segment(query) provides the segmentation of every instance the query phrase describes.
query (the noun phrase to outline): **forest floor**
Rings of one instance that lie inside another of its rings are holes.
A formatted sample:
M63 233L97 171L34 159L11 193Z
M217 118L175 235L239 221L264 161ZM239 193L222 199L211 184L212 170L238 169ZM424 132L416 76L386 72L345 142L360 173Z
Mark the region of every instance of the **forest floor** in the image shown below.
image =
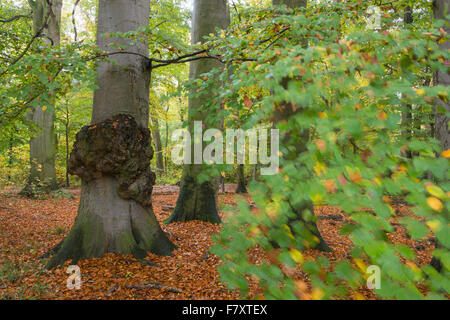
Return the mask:
M63 193L66 197L35 199L30 199L18 196L16 190L5 190L0 193L0 299L237 299L241 298L238 292L228 290L225 284L221 283L217 267L220 263L219 259L208 252L212 244L211 235L219 233L221 226L197 221L184 223L162 224L162 228L168 233L169 237L178 247L170 258L149 254L147 258L153 265L143 265L130 256L109 254L104 257L79 261L77 265L81 268L82 285L80 290L69 290L66 285L69 274L65 273L70 262L49 271L43 271L44 263L39 257L61 241L70 230L76 216L80 193L80 189L69 189L68 193L72 194L74 198L67 198L67 193ZM338 208L327 206L319 206L315 213L319 218L318 226L325 239L334 251L329 253L323 253L313 250L304 251L304 259L313 259L324 254L333 264L343 259L351 259L348 253L352 242L346 237L339 234L339 228L348 218L343 215ZM155 186L153 196L154 210L158 221L162 222L168 217L176 202L179 188L175 186ZM414 241L408 237L402 226L395 224L396 231L387 235L391 241L408 245L416 252L419 266L430 262L431 257L430 253L434 246L431 240ZM226 193L219 194L219 202L221 206L235 204L237 195L232 192L234 185L226 185ZM363 288L347 297L351 299L373 299L374 296L370 290ZM300 270L286 270L292 273L292 277L300 280L308 286L308 277ZM397 216L412 215L408 207L400 203L396 208ZM260 250L253 250L251 259L258 262L268 258ZM250 290L252 298L263 298L257 285L253 283ZM252 201L248 195L244 195L248 202Z

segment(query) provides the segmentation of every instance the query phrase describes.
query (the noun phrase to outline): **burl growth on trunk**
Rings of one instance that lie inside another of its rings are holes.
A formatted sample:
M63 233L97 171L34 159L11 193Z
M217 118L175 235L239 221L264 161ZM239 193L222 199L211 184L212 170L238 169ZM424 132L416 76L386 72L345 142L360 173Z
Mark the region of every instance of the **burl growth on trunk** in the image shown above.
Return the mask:
M83 181L78 214L72 229L63 241L42 257L53 255L46 268L62 264L67 260L72 260L72 264L76 264L78 260L95 257L101 257L106 253L131 254L139 259L145 258L147 252L163 255L170 255L175 246L167 237L153 214L151 203L151 195L156 176L150 169L150 161L153 155L151 145L150 130L140 127L132 116L120 114L101 122L83 127L77 135L75 144L69 162L69 172L79 176Z
M133 199L145 207L151 206L151 195L156 176L150 169L149 165L153 155L153 150L150 144L150 130L140 127L132 116L119 114L100 123L92 124L84 127L77 133L75 145L70 157L68 167L70 174L77 175L85 182L100 178L105 175L114 176L118 181L117 193L122 199Z

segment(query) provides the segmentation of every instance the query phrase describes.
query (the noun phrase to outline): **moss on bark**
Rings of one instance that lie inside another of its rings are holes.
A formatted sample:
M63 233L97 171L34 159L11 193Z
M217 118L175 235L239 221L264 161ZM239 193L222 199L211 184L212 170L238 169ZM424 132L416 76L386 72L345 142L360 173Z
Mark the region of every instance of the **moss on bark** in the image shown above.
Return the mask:
M184 222L192 220L199 220L214 223L220 223L221 220L218 214L216 198L216 188L213 186L211 181L207 181L199 184L196 179L189 175L184 175L181 185L179 196L174 210L170 216L166 221L166 223L179 222Z

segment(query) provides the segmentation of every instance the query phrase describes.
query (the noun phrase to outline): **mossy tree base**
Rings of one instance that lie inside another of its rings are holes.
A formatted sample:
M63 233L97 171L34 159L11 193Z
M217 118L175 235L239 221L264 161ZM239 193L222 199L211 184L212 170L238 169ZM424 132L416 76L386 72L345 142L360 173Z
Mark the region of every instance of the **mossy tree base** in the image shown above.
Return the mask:
M288 219L287 225L288 225L294 237L306 240L309 244L311 248L324 252L329 252L333 251L328 245L321 235L314 218L310 219L305 219L305 212L307 211L311 213L313 212L313 205L311 202L301 203L294 208L291 204L291 208L295 216ZM297 234L296 229L294 225L299 223L302 225L302 229L303 229L301 234ZM276 241L271 241L271 245L275 248L281 248Z
M237 186L235 192L235 193L240 194L248 193L247 192L246 184L245 182L246 180L244 170L244 166L243 164L239 164L236 171L237 175Z
M443 269L443 265L441 260L435 256L433 256L431 261L430 264L437 272L441 273ZM435 250L441 248L441 244L436 240Z
M175 246L169 240L159 225L150 207L145 207L133 200L126 200L117 196L117 180L111 177L105 177L101 179L83 183L82 193L77 217L74 225L70 233L54 251L54 255L47 265L48 269L61 264L68 260L72 260L72 264L76 264L81 259L101 257L106 253L131 254L139 259L145 258L147 251L160 255L170 255Z
M37 179L29 178L26 185L25 186L19 193L19 195L34 199L35 198L39 195L45 193L49 193L53 191L58 190L60 186L55 182L57 181L51 181L46 183L42 183Z
M239 180L236 188L235 193L239 194L243 194L247 193L247 189L245 184L240 182Z
M325 252L331 252L332 250L328 245L321 235L316 223L316 219L314 216L314 207L312 202L308 201L301 203L295 207L291 205L291 207L296 216L294 219L289 219L288 224L291 227L295 221L301 222L306 230L307 235L300 235L308 239L308 241L314 249ZM305 212L311 213L311 219L305 219ZM311 235L314 241L309 241L309 235ZM290 230L293 230L292 226ZM294 234L295 237L295 231Z
M185 175L182 180L178 199L174 210L170 216L166 221L166 223L179 222L184 222L194 220L198 220L213 223L220 223L221 221L218 212L216 198L217 187L213 186L214 180L204 182L200 184L196 181L196 179L189 175Z

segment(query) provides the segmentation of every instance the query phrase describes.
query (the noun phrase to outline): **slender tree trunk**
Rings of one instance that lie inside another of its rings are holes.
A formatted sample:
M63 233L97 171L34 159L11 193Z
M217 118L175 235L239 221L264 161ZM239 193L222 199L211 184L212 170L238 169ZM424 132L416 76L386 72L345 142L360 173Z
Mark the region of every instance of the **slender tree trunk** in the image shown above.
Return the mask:
M159 122L157 118L155 117L151 117L153 126L152 131L156 154L156 165L158 170L158 174L162 174L164 171L164 164L162 147L161 138L159 127Z
M168 171L168 149L169 131L168 122L168 118L166 115L165 124L165 159L165 169L167 173ZM167 111L168 113L168 110Z
M23 193L32 195L34 187L38 186L43 186L47 189L53 189L57 188L55 164L56 147L55 140L54 122L55 120L54 107L48 105L39 107L29 114L29 119L37 126L39 131L36 136L30 140L30 176L28 184ZM46 0L28 0L33 12L33 28L35 33L45 24L43 32L44 36L44 41L50 46L60 46L60 29L62 0L53 0L50 6ZM48 16L47 22L43 20ZM47 13L51 10L50 14Z
M152 209L151 194L155 176L149 169L150 162L153 152L150 144L151 136L148 129L150 68L147 61L139 55L123 54L112 57L118 65L104 62L98 66L98 81L99 89L94 92L93 114L90 126L85 126L78 134L70 160L70 171L82 177L82 189L77 218L71 232L51 253L56 253L46 267L50 268L71 259L73 265L80 259L102 256L106 253L131 254L138 258L144 258L147 251L157 254L170 255L175 246L170 242L157 221ZM106 33L131 31L149 25L149 0L100 0L98 11L97 44L102 50L107 50L111 42L118 42L129 51L148 56L148 43L144 42L128 45L129 40L101 37Z
M258 166L256 163L254 166L253 164L252 179L252 180L256 180L254 181L258 180L258 174L257 169L258 171Z
M253 165L252 172L252 180L257 181L258 179L258 165L257 163ZM257 141L256 146L256 150L260 149L259 148L259 141Z
M311 234L317 238L318 242L315 247L316 250L329 251L331 250L326 243L320 233L315 222L313 221L308 221L303 218L304 212L309 211L310 213L314 213L314 209L312 201L304 201L294 207L291 203L291 207L296 216L288 221L288 225L291 226L296 221L301 221ZM309 130L305 130L301 132L285 131L280 133L280 145L286 145L295 143L295 148L287 154L282 156L286 159L296 159L299 154L307 151L306 146L309 139ZM294 109L291 103L286 102L281 104L286 106L281 111L279 107L274 114L274 121L276 124L293 116L298 112L302 112L302 108ZM307 0L273 0L273 4L276 5L284 4L291 8L307 7ZM290 79L285 77L282 81L283 87L287 88ZM294 228L291 229L295 236ZM279 245L274 243L275 247Z
M240 193L247 193L246 182L244 170L244 164L239 164L237 168L236 167L237 185L236 190L235 192L239 194Z
M66 171L65 175L66 179L66 187L70 187L69 172L69 134L70 118L68 106L68 102L66 102L66 112L65 131L65 135L66 155Z
M402 131L402 135L409 141L411 140L412 134L412 121L413 123L412 114L412 106L409 104L406 105L406 111L405 109L402 113L402 121L401 125L403 129ZM406 6L404 10L404 21L405 25L408 25L413 23L413 21L412 10L410 6ZM412 158L412 154L410 151L406 151L404 155L404 156L408 158Z
M180 122L183 123L184 121L184 107L181 107L180 110L180 114L179 112L180 118ZM181 104L182 106L183 102L180 98L180 106Z
M208 181L200 183L196 180L204 170L203 164L190 164L184 166L179 196L174 210L167 222L199 220L215 223L220 223L217 205L218 179L212 178ZM194 6L192 28L192 44L202 42L204 37L211 33L215 33L217 28L225 29L229 25L230 19L228 7L226 0L194 0ZM189 107L188 112L190 131L193 132L192 126L194 120L204 120L207 115L202 111L202 107L205 102L210 99L210 94L206 92L200 96L193 98L189 97ZM196 60L190 63L190 79L199 78L200 75L222 66L219 62L213 59ZM221 123L216 123L218 128ZM205 129L209 126L205 123Z
M9 140L8 160L8 178L7 176L8 181L11 181L12 177L11 176L11 170L13 166L14 160L14 155L13 151L14 143L13 135L11 132Z
M406 105L406 111L405 109L402 113L402 121L401 125L403 129L402 131L402 135L409 141L411 140L412 132L411 128L412 126L412 114L411 112L412 106L409 104ZM412 154L410 151L406 151L404 155L407 158L412 158Z
M435 131L436 139L440 141L442 151L450 149L450 133L448 125L449 119L445 114L450 112L450 105L447 99L445 101L441 99L437 99L437 102L435 106ZM435 0L433 4L434 14L434 19L440 19L448 21L443 27L447 34L450 32L449 21L446 19L445 14L450 14L450 0ZM436 71L434 74L434 84L436 85L449 86L450 82L450 76L448 72ZM442 269L442 262L434 256L431 261L431 265L440 272ZM450 49L450 43L446 41L438 45L443 49L448 50ZM442 245L438 242L436 242L436 248L440 248Z

